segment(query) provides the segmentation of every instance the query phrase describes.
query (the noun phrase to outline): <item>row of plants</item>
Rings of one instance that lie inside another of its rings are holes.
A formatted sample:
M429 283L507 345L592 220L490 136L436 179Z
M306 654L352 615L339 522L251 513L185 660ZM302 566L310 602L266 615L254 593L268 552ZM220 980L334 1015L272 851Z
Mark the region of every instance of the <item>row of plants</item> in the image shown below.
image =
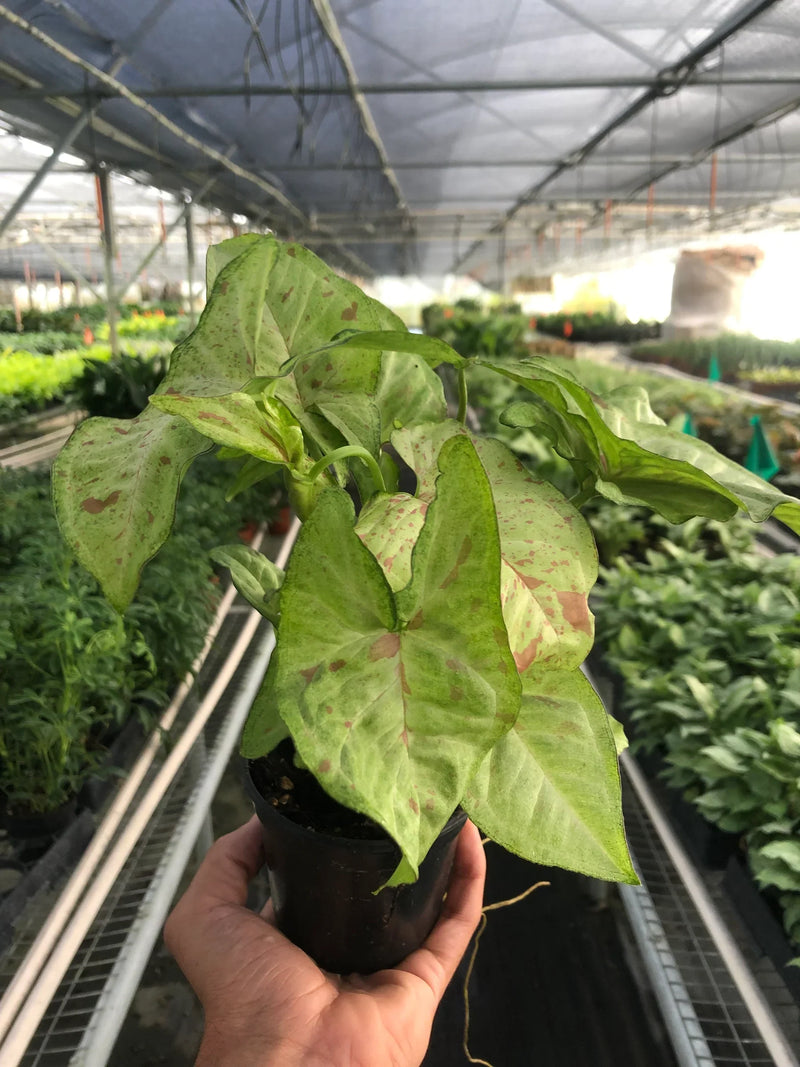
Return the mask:
M0 670L0 795L10 813L49 813L76 796L87 779L101 772L108 744L131 716L140 716L148 725L200 650L218 599L218 581L207 553L221 540L231 540L248 519L268 517L277 503L274 484L268 481L241 494L226 509L219 508L219 497L231 480L230 464L210 455L202 456L183 484L175 518L175 533L169 545L149 567L137 595L124 617L117 614L101 593L98 583L75 559L59 534L50 498L50 477L47 471L0 472Z
M536 316L536 329L544 334L566 338L575 343L611 343L630 344L661 337L662 323L655 321L632 321L619 318L614 313L601 311L569 312L561 312Z
M535 334L535 321L522 313L518 305L500 305L486 310L476 301L464 299L451 306L435 304L425 307L422 312L423 324L426 334L444 341L465 358L481 355L490 358L522 358L533 354L571 356L572 346L562 340L539 337Z
M800 366L800 341L789 342L762 339L747 335L725 334L712 338L663 340L656 343L635 345L630 352L631 358L644 362L664 364L697 376L706 377L715 358L723 381L733 383L746 378L755 369L790 367Z
M84 328L98 326L107 319L107 305L101 302L92 304L72 305L50 310L26 309L21 312L22 332L65 332L82 333ZM182 311L181 305L175 302L161 301L157 307L151 307L136 303L123 303L118 306L118 314L123 319L137 315L155 315L160 312L168 316L179 316ZM0 333L11 333L17 331L17 320L14 308L0 308Z
M111 347L106 343L97 343L83 347L61 350L49 355L21 350L7 350L0 353L0 424L9 424L28 414L40 412L56 404L66 404L80 407L87 395L102 391L104 374L99 367L111 359ZM148 367L159 368L162 375L167 355L173 347L169 339L139 340L126 338L123 358L114 361L115 368L122 364L131 368L134 362L142 363L141 375L148 380L154 376Z
M597 614L597 636L605 667L621 679L621 709L634 734L634 748L660 757L662 779L692 803L708 822L736 837L759 886L782 912L786 932L795 946L800 949L800 571L800 557L791 554L769 559L753 552L753 525L739 520L726 525L690 522L679 528L658 528L640 507L623 516L600 506L590 518L605 562L592 602Z

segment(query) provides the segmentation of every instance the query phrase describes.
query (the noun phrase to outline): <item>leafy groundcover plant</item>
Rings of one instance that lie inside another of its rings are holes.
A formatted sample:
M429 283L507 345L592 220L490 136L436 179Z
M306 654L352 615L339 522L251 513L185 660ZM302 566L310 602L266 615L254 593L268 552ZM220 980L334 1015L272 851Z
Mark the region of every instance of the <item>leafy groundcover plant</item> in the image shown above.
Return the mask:
M800 530L800 506L694 439L670 430L653 415L642 390L623 388L602 401L543 358L519 360L465 359L438 339L408 333L394 315L300 246L250 234L212 248L207 263L208 302L197 327L174 351L167 376L143 413L133 420L89 419L76 430L54 467L54 493L63 534L120 611L130 602L142 567L169 535L180 479L196 455L216 445L240 462L229 496L281 466L303 526L285 574L241 547L222 551L242 592L277 624L277 647L244 731L244 755L259 758L289 735L300 759L333 798L376 821L399 845L402 857L389 885L412 881L433 840L460 803L488 836L525 857L607 879L635 881L623 833L615 741L621 737L579 668L592 643L593 623L586 601L598 569L592 537L576 506L597 492L617 502L650 505L674 522L699 514L725 519L742 507L758 520L773 514ZM469 373L480 365L526 388L531 400L513 404L504 417L512 426L537 428L572 466L580 488L573 504L525 469L504 445L465 429ZM451 364L459 380L459 418L449 418L436 366ZM406 465L417 477L414 494L399 491L398 468Z

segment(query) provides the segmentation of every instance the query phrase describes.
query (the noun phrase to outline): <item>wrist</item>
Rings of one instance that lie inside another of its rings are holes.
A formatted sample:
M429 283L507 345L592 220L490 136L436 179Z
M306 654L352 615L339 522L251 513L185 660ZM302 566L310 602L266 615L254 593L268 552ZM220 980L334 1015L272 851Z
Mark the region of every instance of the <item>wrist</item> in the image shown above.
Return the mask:
M327 1054L322 1055L306 1046L274 1034L260 1033L253 1027L243 1030L224 1022L218 1025L207 1019L195 1067L297 1067L339 1067Z
M309 1062L300 1046L269 1035L252 1032L246 1033L224 1025L219 1026L207 1020L196 1061L194 1067L241 1067L245 1064L249 1067L307 1067Z

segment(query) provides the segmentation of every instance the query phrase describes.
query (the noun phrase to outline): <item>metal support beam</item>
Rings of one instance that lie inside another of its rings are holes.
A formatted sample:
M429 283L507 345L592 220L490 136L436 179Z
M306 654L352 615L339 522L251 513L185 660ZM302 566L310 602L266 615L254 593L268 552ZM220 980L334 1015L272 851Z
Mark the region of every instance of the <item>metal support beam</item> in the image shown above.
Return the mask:
M109 172L105 166L98 170L96 177L99 196L98 214L103 250L107 317L109 325L109 338L113 356L118 356L120 352L117 324L118 314L114 281L114 262L115 248L113 211L110 193Z
M502 93L657 88L659 95L665 95L687 85L697 87L779 87L800 85L800 74L760 75L756 74L674 73L669 70L650 76L616 76L537 79L514 79L356 83L357 92L365 96L482 93ZM297 88L289 85L199 84L186 84L137 89L136 95L143 100L186 98L194 99L236 97L247 98L297 96ZM88 89L64 85L0 90L0 103L5 104L52 98L96 102L125 96L124 86L95 85ZM302 96L352 96L354 90L348 83L306 84L302 87Z
M122 301L128 290L138 277L145 270L161 248L165 246L167 239L183 221L189 202L185 202L175 219L168 226L163 223L163 201L159 200L159 207L161 230L159 240L155 243L137 266L120 286L116 294L117 301ZM193 202L199 202L207 193L217 180L217 176L212 176L192 196Z
M585 158L592 153L614 132L627 124L660 97L677 91L691 80L699 63L747 25L757 19L776 4L779 0L749 0L679 61L657 75L650 87L542 179L525 191L483 237L473 242L449 270L455 274L491 234L496 234L523 208L536 201L544 190L565 172L582 164Z
M23 190L9 208L0 222L0 240L20 211L42 183L58 162L60 154L68 149L90 121L93 112L93 108L87 108L80 116L57 143L50 156L46 158Z
M194 305L194 294L193 290L195 270L195 247L193 227L192 201L188 201L184 206L183 215L185 223L187 258L187 276L190 326L193 330L197 322Z
M407 230L413 230L413 224L404 195L391 165L384 145L361 86L359 84L357 74L329 0L311 0L321 26L334 48L345 71L352 100L360 118L364 131L372 143L379 157L382 171L396 198L398 206L406 218Z

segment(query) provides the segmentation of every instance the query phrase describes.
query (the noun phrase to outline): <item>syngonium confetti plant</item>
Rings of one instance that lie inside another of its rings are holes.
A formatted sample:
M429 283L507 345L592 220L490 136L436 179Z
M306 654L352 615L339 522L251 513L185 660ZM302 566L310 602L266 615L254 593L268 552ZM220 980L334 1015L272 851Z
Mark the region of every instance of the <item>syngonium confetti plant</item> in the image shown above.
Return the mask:
M247 722L242 747L246 757L260 757L289 735L300 760L335 800L376 820L398 844L403 856L389 884L412 881L428 849L459 803L487 836L528 859L611 880L635 881L624 836L616 755L622 736L579 669L594 636L586 598L597 576L594 541L576 506L596 492L621 503L647 504L676 523L697 514L726 519L741 507L758 520L773 514L800 531L800 505L696 440L669 429L652 413L643 390L625 387L602 401L544 358L515 361L463 358L439 340L408 333L397 317L300 246L252 234L212 247L208 260L208 302L196 330L176 347L168 375L142 414L133 420L90 419L79 426L55 463L54 495L63 534L120 611L135 593L140 570L169 536L181 477L196 455L217 444L223 456L240 461L231 494L281 466L303 524L285 574L245 546L219 550L240 591L277 626L277 648ZM530 401L513 404L503 417L511 425L536 427L572 465L581 487L573 503L524 468L504 445L466 430L467 386L473 364L503 374L530 392ZM449 418L437 365L453 366L459 383L459 417ZM388 445L417 475L415 494L402 493Z

